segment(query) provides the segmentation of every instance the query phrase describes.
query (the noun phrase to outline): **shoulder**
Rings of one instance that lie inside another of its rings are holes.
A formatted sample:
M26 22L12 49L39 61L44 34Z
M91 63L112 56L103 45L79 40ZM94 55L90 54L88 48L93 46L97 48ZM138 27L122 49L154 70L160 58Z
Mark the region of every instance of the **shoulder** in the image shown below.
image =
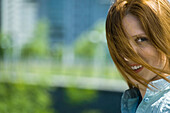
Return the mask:
M170 109L170 89L168 90L167 90L163 92L160 93L158 100L157 100L151 104L151 107L154 109L156 109L161 112L168 112Z
M122 101L128 101L130 99L139 97L140 93L139 89L135 88L130 88L132 89L128 89L123 93L122 97Z
M138 107L136 113L146 112L151 113L149 112L160 113L169 112L170 110L170 89L165 89L167 90L163 90L156 93L152 93L146 92L146 94L142 101Z
M136 88L132 88L127 90L123 93L121 100L121 111L124 112L135 112L138 105L141 100L141 96L139 90Z

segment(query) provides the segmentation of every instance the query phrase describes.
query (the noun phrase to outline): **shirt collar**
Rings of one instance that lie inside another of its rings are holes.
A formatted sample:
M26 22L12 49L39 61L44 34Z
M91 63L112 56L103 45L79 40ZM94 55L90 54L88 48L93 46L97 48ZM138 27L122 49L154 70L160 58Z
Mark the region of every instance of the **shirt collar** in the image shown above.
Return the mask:
M150 84L148 84L148 86L149 88L147 88L147 91L149 91L150 93L153 92L154 93L165 90L170 89L170 83L164 79L155 80L155 81L150 82ZM170 76L167 77L168 79L170 79ZM150 84L154 85L152 86ZM155 86L154 88L153 86ZM156 87L156 88L155 88ZM150 89L149 89L150 88Z

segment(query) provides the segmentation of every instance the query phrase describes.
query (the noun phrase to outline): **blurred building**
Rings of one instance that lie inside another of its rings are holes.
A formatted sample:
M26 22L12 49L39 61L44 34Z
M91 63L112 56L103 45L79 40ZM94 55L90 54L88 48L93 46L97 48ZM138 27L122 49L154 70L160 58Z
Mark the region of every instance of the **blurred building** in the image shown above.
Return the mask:
M13 47L20 48L23 44L27 42L32 35L37 21L37 1L35 0L2 0L2 32L5 34L9 34L12 39L13 43Z
M2 20L1 16L2 18L2 0L0 0L0 30L1 30L2 25L2 21L1 20Z
M48 21L50 27L50 31L49 35L52 48L56 48L59 44L63 44L65 48L63 48L63 56L62 60L63 64L69 65L73 64L74 60L74 55L72 46L70 46L81 33L87 30L94 25L97 21L102 19L105 20L106 18L107 12L110 6L111 2L111 0L39 0L38 11L39 19L44 19Z
M15 39L14 41L16 45L21 45L25 43L32 34L37 21L38 21L42 19L48 20L50 28L49 32L50 31L49 35L51 43L65 43L69 44L74 41L75 38L85 30L86 30L92 26L96 21L102 18L105 19L108 10L110 5L110 0L2 0L2 23L3 23L2 27L2 31L11 35Z
M95 22L100 19L105 19L106 17L106 15L110 5L110 0L39 0L39 17L47 19L50 23L50 36L52 43L60 42L64 43L69 44L74 41L76 37L89 28L94 25Z

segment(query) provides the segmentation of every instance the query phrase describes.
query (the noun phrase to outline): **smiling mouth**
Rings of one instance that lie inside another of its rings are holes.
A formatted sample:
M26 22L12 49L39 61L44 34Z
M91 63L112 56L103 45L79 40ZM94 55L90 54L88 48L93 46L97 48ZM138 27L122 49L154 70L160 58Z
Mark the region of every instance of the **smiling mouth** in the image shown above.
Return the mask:
M143 68L143 66L142 65L134 64L132 65L130 65L132 70L133 70L137 73L141 71Z

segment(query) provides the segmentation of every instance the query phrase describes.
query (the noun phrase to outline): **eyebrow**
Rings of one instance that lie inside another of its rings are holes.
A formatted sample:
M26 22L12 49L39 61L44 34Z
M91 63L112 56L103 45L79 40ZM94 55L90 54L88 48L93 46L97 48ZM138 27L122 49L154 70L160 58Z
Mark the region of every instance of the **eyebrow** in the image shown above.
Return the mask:
M142 33L140 34L134 35L131 37L137 37L145 35L146 37L146 34Z

